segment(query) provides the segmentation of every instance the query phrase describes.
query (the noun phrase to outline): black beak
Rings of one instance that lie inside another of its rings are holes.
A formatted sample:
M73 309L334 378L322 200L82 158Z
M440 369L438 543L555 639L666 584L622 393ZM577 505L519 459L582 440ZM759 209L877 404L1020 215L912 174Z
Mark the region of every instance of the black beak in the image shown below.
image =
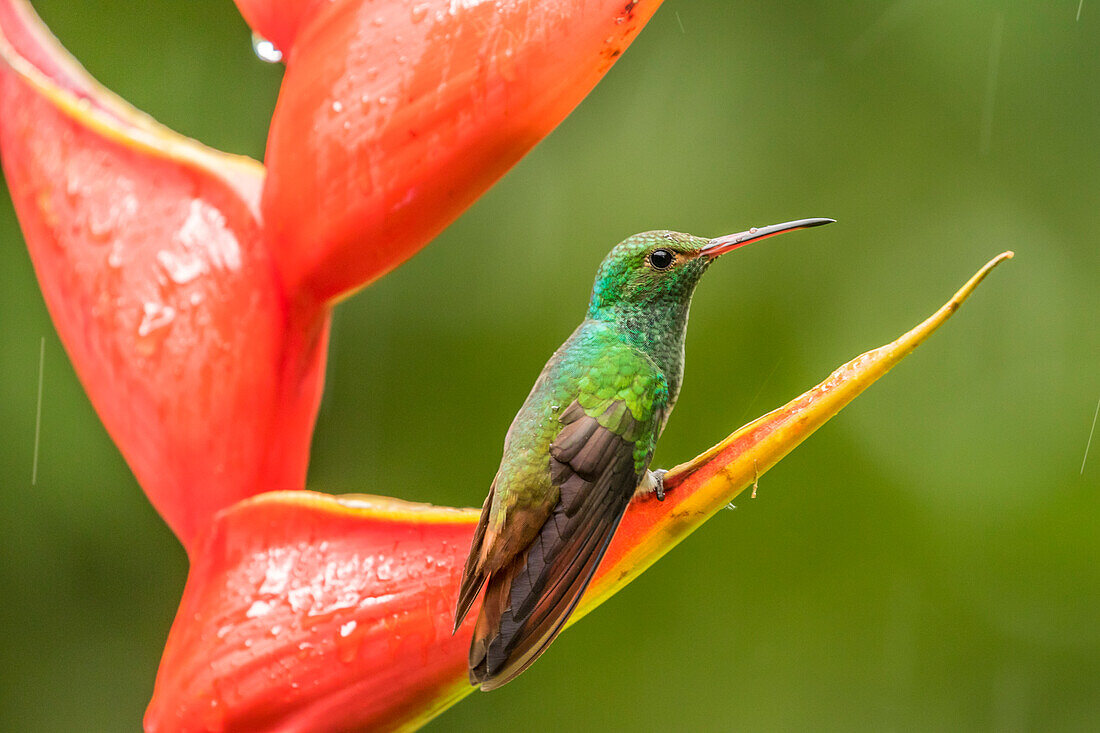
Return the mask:
M791 231L833 223L836 221L829 218L809 218L758 228L752 228L746 231L715 238L701 250L700 254L713 258L731 251L746 244L779 234Z

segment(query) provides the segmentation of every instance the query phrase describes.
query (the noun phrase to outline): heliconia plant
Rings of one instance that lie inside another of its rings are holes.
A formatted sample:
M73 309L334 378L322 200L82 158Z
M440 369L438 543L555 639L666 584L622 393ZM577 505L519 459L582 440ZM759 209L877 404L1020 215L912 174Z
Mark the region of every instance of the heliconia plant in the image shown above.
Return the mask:
M218 152L166 129L95 83L52 37L25 0L0 0L0 152L7 181L48 309L91 401L149 498L187 550L192 567L144 721L148 731L317 731L416 728L471 691L465 668L472 618L452 636L454 597L478 513L369 496L330 496L304 491L310 441L323 384L329 317L335 302L399 265L441 231L577 105L656 11L660 0L427 0L237 0L249 25L283 51L287 69L271 126L264 163ZM938 312L896 341L851 361L807 393L744 427L666 477L667 501L635 498L572 622L621 588L722 507L938 328L1007 252L987 264Z

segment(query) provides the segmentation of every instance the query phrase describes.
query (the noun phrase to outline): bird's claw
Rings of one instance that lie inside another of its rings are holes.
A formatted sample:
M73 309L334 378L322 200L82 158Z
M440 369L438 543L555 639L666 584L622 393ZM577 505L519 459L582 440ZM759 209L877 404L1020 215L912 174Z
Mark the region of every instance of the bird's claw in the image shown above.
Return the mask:
M634 497L638 498L647 497L652 494L656 497L658 501L664 501L666 494L664 484L664 477L667 473L667 470L659 469L646 471L644 477L635 490Z

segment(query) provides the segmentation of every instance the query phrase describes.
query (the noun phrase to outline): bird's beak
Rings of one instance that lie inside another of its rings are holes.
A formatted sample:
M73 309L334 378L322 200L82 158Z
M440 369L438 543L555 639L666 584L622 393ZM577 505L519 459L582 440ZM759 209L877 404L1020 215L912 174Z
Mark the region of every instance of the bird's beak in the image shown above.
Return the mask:
M829 218L809 218L758 228L752 228L743 232L727 235L713 239L699 251L701 255L713 258L749 243L786 232L833 223L836 221Z

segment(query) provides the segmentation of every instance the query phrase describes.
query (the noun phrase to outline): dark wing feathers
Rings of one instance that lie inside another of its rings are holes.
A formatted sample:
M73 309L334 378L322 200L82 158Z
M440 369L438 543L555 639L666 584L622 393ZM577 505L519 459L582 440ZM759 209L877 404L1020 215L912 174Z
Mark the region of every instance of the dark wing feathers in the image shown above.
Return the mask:
M486 579L485 573L478 571L478 566L487 525L490 510L495 494L495 478L484 504L472 542L471 549L464 568L456 609L454 631L460 626L468 613L473 602Z
M496 677L482 683L482 688L487 690L496 689L521 673L543 653L561 630L582 596L584 588L596 569L610 539L621 518L621 514L608 531L606 539L598 545L600 551L590 553L584 563L576 566L574 573L575 577L583 580L580 590L574 594L555 596L541 605L537 623L531 622L526 624L524 631L527 637L525 641L525 651L521 654L513 652L510 662L506 659Z
M589 524L600 531L581 532L570 548L576 550L560 554L532 587L518 572L512 581L509 607L501 613L498 634L488 642L488 652L471 671L471 681L485 689L493 689L506 683L527 668L545 649L561 629L578 602L596 569L622 516L626 503L622 501L622 508L615 510L608 504L600 520ZM554 580L541 592L534 592L540 582L545 583L550 579ZM523 562L518 558L512 568L518 568ZM490 591L494 587L490 579Z
M609 429L600 428L593 432L585 444L568 463L575 473L589 480L595 480L612 461L617 451L623 446L624 440ZM595 420L590 418L590 423L597 424Z
M626 405L616 401L595 419L574 402L561 414L562 429L550 448L550 475L561 496L533 541L498 572L491 572L469 657L471 682L489 690L500 686L519 674L536 659L560 631L590 582L640 479L634 467L634 442L623 437L625 433L634 436L638 429ZM460 611L467 609L484 579L463 579L463 592L472 594ZM479 528L474 549L485 532Z
M567 410L560 420L565 424L550 447L550 455L561 463L567 464L584 448L593 434L600 426L598 422L583 414L579 417Z

